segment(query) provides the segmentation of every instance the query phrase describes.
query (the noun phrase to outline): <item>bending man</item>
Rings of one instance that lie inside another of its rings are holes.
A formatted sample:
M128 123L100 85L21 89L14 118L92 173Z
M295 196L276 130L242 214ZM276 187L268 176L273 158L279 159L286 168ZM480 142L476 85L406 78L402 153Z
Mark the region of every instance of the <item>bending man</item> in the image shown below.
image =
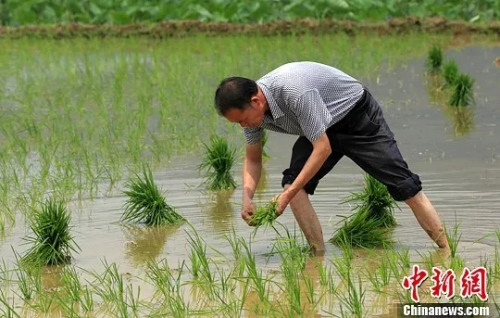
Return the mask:
M215 105L219 113L230 121L242 125L247 143L243 175L243 193L242 218L248 223L255 207L252 201L260 177L262 166L262 131L266 129L299 136L294 145L289 168L283 171L282 185L285 189L278 198L277 212L280 216L289 203L302 231L316 255L322 255L325 249L321 226L309 199L320 181L344 155L350 158L366 172L384 184L393 198L398 201L405 201L413 212L420 225L440 248L449 249L443 226L435 209L422 190L420 178L409 169L398 148L393 134L387 124L377 102L360 82L336 68L313 62L295 62L280 66L256 81L240 77L228 77L221 82L215 93Z

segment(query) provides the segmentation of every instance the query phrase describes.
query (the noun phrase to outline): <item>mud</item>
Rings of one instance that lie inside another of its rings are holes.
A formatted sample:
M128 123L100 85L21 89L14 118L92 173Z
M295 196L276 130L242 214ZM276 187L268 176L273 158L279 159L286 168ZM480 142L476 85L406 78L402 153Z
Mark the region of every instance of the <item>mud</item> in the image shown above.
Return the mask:
M47 38L96 37L106 38L113 37L138 37L159 38L178 37L203 34L210 35L263 35L267 36L312 33L317 34L324 34L342 32L353 35L359 33L365 33L381 35L415 32L436 33L444 32L454 34L463 38L475 34L487 34L500 35L500 21L481 24L477 24L460 21L450 21L439 17L423 19L415 17L407 18L393 18L385 22L363 22L328 20L321 20L303 19L291 21L280 21L258 24L240 24L221 22L179 21L169 21L153 24L107 25L96 25L74 24L38 26L0 27L0 37L14 38L27 37Z

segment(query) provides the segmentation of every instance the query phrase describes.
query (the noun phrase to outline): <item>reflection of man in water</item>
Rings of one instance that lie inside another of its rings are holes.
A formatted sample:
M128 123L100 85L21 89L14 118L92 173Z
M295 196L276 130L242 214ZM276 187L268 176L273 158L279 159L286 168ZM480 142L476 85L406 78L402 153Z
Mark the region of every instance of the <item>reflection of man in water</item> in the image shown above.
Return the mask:
M289 168L283 171L282 183L284 190L278 198L277 212L280 216L289 203L300 227L316 254L324 254L324 244L321 226L309 199L322 177L326 175L345 154L364 170L387 186L389 192L395 200L406 202L423 228L438 246L445 249L449 248L442 224L436 211L424 193L418 176L410 171L400 152L378 104L368 91L357 80L335 68L312 62L297 62L283 65L260 78L257 82L246 78L232 77L223 80L215 92L215 105L219 113L230 121L242 125L247 143L243 175L243 196L242 217L247 223L255 208L252 201L262 168L262 146L261 139L263 128L299 136L293 147Z

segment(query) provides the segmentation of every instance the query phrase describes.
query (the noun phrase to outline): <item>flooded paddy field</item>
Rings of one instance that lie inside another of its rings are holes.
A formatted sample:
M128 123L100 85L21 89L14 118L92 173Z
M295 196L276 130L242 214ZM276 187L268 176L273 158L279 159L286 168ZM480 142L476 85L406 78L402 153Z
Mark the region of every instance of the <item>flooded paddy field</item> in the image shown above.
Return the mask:
M81 301L71 301L62 296L68 285L61 281L61 268L47 268L41 275L41 289L32 281L33 298L25 300L15 253L22 254L27 248L24 239L30 232L26 214L17 213L12 225L6 227L0 245L3 303L0 312L7 313L10 306L20 317L85 315L89 317L164 316L292 316L343 317L360 316L358 311L361 306L363 317L396 317L395 304L409 300L408 293L401 286L402 278L411 272L401 264L407 262L426 267L438 253L425 232L421 229L409 208L401 204L396 212L397 227L393 230L394 250L344 250L328 242L325 257L293 258L303 269L295 287L285 274L284 263L289 260L277 251L274 243L291 232L300 247L305 245L289 207L278 220L277 233L272 229L255 229L246 225L240 217L241 188L231 192L212 193L201 188L203 179L198 170L200 151L192 150L187 154L174 154L168 164L155 167L154 179L165 192L167 201L191 223L173 227L146 228L140 225L126 225L119 222L126 199L119 183L114 190L68 201L68 209L72 211L72 232L80 250L66 267L74 269L82 286ZM376 74L360 78L380 103L408 165L422 178L424 190L449 229L456 225L461 236L457 253L463 261L462 265L471 268L487 265L491 278L488 284L489 300L494 318L495 303L500 303L500 106L500 68L493 63L500 55L500 46L469 45L463 48L445 50L445 56L456 60L462 70L474 79L475 105L471 106L466 125L460 125L446 107L434 101L425 68L425 59L421 57L401 62L392 68L382 66ZM312 201L322 225L325 240L330 239L343 217L352 214L351 206L341 203L352 193L363 187L363 172L345 157L319 185ZM287 166L295 137L270 132L266 150L271 157L265 160L263 179L255 198L257 202L265 202L281 192L281 173ZM193 274L193 249L197 243L206 246L212 281L202 274ZM380 290L373 275L388 258L396 261L399 272L393 271L390 281ZM243 138L233 136L239 133L237 127L223 126L218 129L236 144L242 157ZM252 248L246 256L243 244L235 249L230 241L239 237ZM90 291L93 306L85 311L84 290ZM241 184L241 159L233 170L237 183ZM253 255L257 274L252 274L248 255ZM171 273L169 284L159 279L160 273ZM348 264L353 268L346 276L341 269ZM201 118L194 118L194 127L203 126ZM174 287L168 292L159 290L161 285ZM248 263L241 265L236 249ZM352 296L360 302L348 301L342 295ZM424 292L424 300L437 301ZM355 282L353 289L347 282L352 278ZM294 288L300 291L295 296L289 291ZM353 296L355 290L365 294ZM461 302L460 296L455 296L455 302ZM263 297L259 285L266 290ZM117 276L112 275L115 264ZM179 285L172 283L178 277Z

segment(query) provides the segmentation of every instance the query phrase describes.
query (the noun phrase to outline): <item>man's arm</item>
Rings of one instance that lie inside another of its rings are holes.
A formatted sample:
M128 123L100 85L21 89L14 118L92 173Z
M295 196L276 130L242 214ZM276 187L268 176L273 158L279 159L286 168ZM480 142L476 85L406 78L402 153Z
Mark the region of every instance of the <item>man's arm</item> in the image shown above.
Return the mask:
M262 142L258 142L253 144L247 144L246 146L244 163L243 172L243 204L241 214L243 219L248 223L249 220L255 208L252 201L257 186L260 179L262 168Z
M294 181L277 199L278 203L277 214L281 215L286 207L297 193L305 186L318 171L332 152L329 139L325 132L323 132L318 139L312 142L313 150L302 170Z

